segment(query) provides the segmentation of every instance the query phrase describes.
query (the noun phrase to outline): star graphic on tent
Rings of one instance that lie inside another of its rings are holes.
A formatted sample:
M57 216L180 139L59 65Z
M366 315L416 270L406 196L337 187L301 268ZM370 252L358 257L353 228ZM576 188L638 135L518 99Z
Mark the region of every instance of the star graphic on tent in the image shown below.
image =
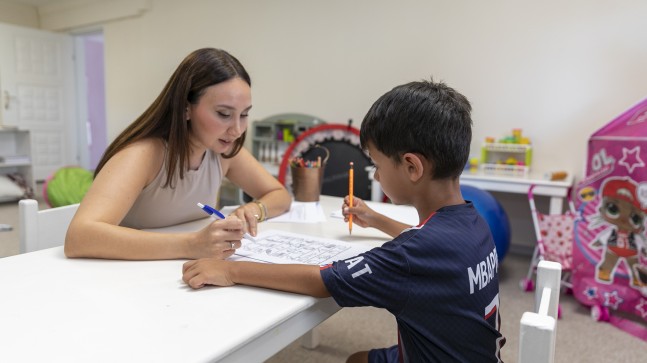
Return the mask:
M639 167L644 167L645 163L641 160L639 155L640 151L640 146L636 146L636 147L630 150L626 148L622 148L623 155L622 159L619 161L619 165L623 165L627 168L629 173L632 173L634 168Z
M647 108L643 108L643 109L638 110L634 115L627 123L627 125L632 125L640 123L647 121Z
M597 287L592 286L588 286L583 292L586 297L590 300L597 298Z
M641 298L639 304L635 307L637 311L639 311L643 319L647 318L647 300Z
M624 301L624 300L618 296L618 294L617 290L613 290L615 291L605 293L604 296L605 297L605 301L604 305L610 307L611 307L615 310L617 310L619 305Z

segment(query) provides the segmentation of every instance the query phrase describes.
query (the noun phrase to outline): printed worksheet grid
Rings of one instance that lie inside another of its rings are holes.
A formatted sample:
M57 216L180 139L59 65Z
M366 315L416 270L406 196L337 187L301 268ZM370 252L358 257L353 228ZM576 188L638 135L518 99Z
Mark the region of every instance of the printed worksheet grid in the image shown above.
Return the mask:
M347 250L352 247L323 241L312 238L280 235L270 235L270 236L258 238L254 241L246 240L239 250L250 253L271 256L275 258L279 258L301 263L312 264L319 264Z

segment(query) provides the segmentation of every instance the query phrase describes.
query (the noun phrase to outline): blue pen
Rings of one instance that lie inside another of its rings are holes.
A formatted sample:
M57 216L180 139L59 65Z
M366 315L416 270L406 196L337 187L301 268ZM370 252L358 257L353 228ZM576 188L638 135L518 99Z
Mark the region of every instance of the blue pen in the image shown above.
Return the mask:
M225 219L225 216L219 211L212 207L208 205L205 205L201 203L197 203L198 207L199 207L205 211L208 214L214 217L220 218L221 219Z
M197 203L197 206L201 208L203 210L213 218L220 219L225 219L225 216L219 211L211 206L200 203ZM255 241L255 238L250 235L249 233L244 233L244 238L254 241Z

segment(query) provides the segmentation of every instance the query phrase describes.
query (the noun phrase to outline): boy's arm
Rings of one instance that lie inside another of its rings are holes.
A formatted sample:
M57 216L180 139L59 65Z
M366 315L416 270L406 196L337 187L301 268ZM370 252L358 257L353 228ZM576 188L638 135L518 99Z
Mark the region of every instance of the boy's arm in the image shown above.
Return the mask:
M375 217L376 222L374 227L389 235L394 238L396 237L404 230L412 227L412 225L403 223L386 216L378 213Z
M183 280L195 290L206 285L227 286L238 284L267 288L319 297L329 297L330 295L321 278L319 266L313 265L289 264L271 264L236 261L227 261L214 258L208 258L186 262L183 267Z
M349 198L347 195L342 206L342 213L345 222L348 222L349 214L353 214L353 222L361 227L373 227L395 238L405 229L412 226L395 220L387 216L377 212L372 209L362 200L358 198L354 198L354 207L349 207Z

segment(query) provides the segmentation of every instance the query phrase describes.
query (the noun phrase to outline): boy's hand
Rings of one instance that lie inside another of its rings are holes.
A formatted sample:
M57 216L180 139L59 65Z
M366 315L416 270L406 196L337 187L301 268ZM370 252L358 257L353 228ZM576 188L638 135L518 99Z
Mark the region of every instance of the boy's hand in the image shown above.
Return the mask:
M204 287L205 285L228 286L234 285L229 276L228 271L228 262L217 258L205 258L187 262L183 265L183 281L191 287L197 289Z
M344 221L348 223L348 218L350 214L353 214L353 223L361 227L371 227L374 225L372 223L375 219L375 217L378 213L368 207L364 201L356 197L353 198L353 207L349 207L349 198L347 195L344 199L344 202L342 206L342 214L344 217Z

